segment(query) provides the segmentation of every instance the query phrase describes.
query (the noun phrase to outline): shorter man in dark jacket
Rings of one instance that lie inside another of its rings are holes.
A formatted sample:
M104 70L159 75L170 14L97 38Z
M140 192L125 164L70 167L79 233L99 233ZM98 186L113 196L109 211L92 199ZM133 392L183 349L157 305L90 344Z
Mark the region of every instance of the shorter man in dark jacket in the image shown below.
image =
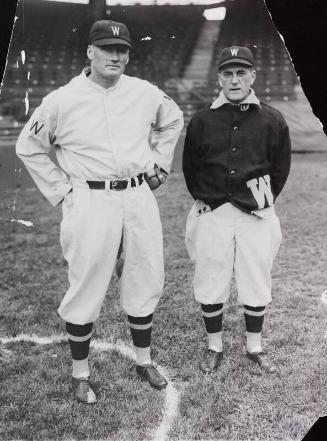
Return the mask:
M186 227L186 244L190 257L195 263L194 290L196 299L200 304L209 341L209 345L200 363L201 371L212 372L217 369L222 359L222 321L224 304L229 298L231 277L235 274L239 301L244 307L248 358L270 373L276 370L267 356L263 355L261 337L265 308L271 301L271 269L282 239L279 221L274 209L274 202L281 191L289 174L291 150L288 126L279 111L259 101L251 87L256 77L252 52L247 47L233 46L222 50L219 66L219 81L222 91L211 106L196 113L188 126L183 155L183 170L187 187L195 201L189 214Z

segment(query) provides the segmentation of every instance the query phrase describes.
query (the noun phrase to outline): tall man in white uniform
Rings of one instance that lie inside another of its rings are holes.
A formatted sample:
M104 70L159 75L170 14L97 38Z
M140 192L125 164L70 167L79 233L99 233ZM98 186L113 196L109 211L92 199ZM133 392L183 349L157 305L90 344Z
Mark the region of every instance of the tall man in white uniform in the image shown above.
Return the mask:
M167 383L152 363L150 352L152 317L163 290L164 277L162 231L157 202L151 190L162 184L170 170L175 146L183 126L182 111L167 95L149 82L122 74L128 62L131 43L129 31L124 24L108 20L99 20L91 27L87 52L91 65L66 85L49 94L35 111L19 136L16 149L40 190L54 207L62 202L63 216L60 235L63 254L68 263L68 275L70 286L60 305L58 312L65 321L72 355L72 384L75 398L85 403L95 403L96 397L89 380L90 374L88 356L93 324L98 317L119 254L122 249L124 264L120 270L119 287L121 306L127 314L136 353L136 372L154 388L163 389ZM60 168L48 157L51 147L55 149Z
M186 234L186 244L190 257L195 263L194 287L195 297L200 304L208 339L208 347L200 363L200 369L205 372L213 372L220 366L223 354L222 328L223 308L229 297L231 277L235 274L239 303L244 306L248 358L268 372L276 370L267 356L263 354L261 334L266 306L271 302L271 269L281 241L280 225L274 209L274 202L285 184L290 168L290 140L288 127L282 115L275 109L259 101L252 89L256 76L252 51L246 47L234 46L222 50L219 66L219 84L223 90L211 106L196 113L188 126L183 155L183 170L187 186L195 201L187 219Z

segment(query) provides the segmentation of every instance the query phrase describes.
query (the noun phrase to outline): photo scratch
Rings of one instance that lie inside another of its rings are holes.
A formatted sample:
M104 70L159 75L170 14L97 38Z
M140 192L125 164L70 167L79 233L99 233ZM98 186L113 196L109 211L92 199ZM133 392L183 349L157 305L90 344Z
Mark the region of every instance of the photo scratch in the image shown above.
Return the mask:
M29 111L29 96L28 91L26 91L25 100L24 98L25 108L25 115L27 115Z
M13 219L15 218L10 219L2 218L0 216L0 220L1 220L13 223L15 222L23 225L27 227L35 227L35 225L30 221L19 219Z

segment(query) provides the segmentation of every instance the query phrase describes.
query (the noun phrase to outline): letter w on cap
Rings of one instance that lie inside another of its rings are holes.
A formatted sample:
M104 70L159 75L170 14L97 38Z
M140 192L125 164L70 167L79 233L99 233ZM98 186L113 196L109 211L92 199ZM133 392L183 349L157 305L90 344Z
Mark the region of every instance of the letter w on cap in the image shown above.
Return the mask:
M111 29L112 29L113 35L119 35L120 28L118 27L112 26Z
M232 56L237 56L238 52L238 48L232 48L231 51Z

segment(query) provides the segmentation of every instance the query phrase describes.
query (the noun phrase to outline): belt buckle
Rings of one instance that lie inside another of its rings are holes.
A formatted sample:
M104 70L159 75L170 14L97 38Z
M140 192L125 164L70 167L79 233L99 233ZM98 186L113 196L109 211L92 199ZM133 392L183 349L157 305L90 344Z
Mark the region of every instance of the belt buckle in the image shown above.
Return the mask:
M127 184L125 188L124 185L125 183L126 185L126 180L115 180L111 182L111 186L113 190L118 191L119 191L123 190L127 188Z

